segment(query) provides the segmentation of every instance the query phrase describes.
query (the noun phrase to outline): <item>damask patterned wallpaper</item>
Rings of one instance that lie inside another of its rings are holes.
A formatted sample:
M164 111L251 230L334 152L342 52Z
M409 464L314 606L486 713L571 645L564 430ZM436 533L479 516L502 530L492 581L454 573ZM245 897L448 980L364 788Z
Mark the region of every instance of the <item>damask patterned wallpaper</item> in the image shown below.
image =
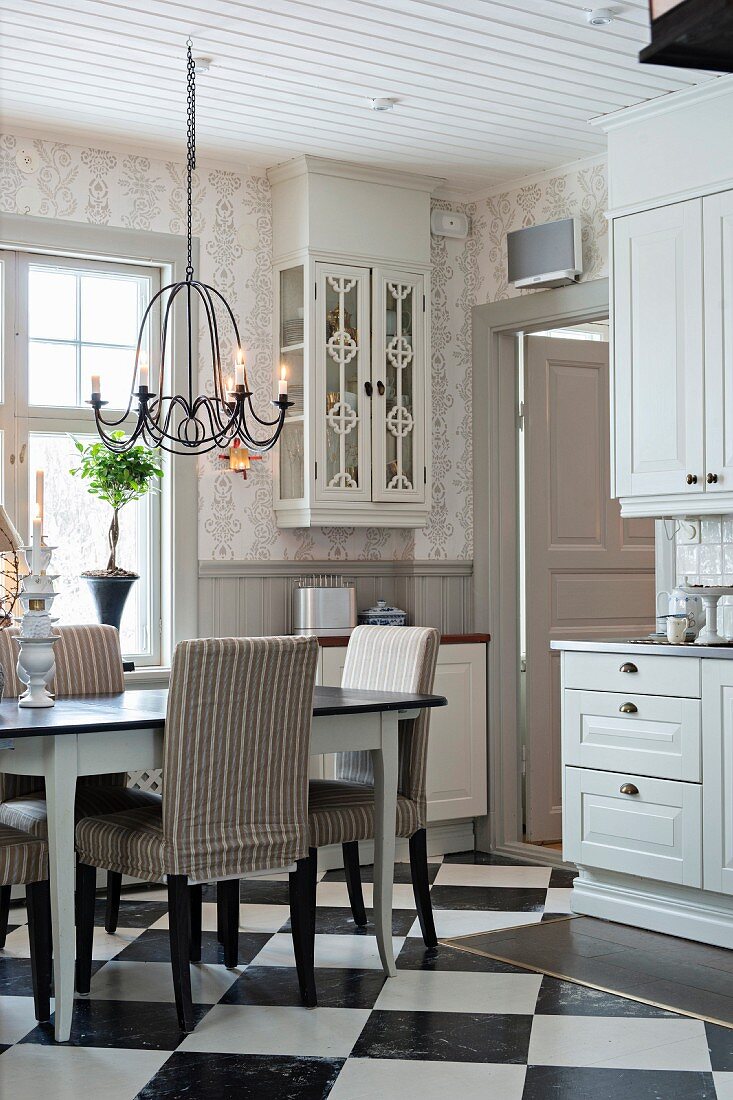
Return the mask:
M598 160L500 193L494 192L469 204L438 203L467 211L473 228L466 242L433 237L433 318L432 333L434 506L427 526L419 531L349 527L280 531L274 523L270 458L252 465L247 482L227 472L212 454L199 460L199 558L209 560L471 559L472 555L471 310L475 304L506 297L513 292L506 284L505 237L507 229L572 215L582 217L586 278L600 278L606 271L605 166ZM140 155L6 134L0 136L0 207L2 211L165 232L183 232L185 208L185 166ZM246 336L247 359L256 389L272 386L271 330L272 284L270 272L272 233L269 185L264 176L202 165L196 175L194 232L201 238L201 275L228 296ZM29 165L17 154L30 151Z

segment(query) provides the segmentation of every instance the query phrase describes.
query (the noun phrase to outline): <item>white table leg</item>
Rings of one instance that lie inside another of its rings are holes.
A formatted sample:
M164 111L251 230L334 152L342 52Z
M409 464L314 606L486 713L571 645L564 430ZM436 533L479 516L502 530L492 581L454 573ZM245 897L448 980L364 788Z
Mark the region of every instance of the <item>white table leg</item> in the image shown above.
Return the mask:
M374 889L373 896L374 917L379 951L384 970L389 977L396 975L392 935L392 915L398 770L398 714L394 712L382 712L380 716L381 724L381 749L371 750L375 784Z
M74 806L77 775L77 735L70 734L44 738L45 781L48 818L49 867L52 919L55 1009L55 1039L60 1042L69 1040L74 1002L75 968L75 923L74 902L75 880Z

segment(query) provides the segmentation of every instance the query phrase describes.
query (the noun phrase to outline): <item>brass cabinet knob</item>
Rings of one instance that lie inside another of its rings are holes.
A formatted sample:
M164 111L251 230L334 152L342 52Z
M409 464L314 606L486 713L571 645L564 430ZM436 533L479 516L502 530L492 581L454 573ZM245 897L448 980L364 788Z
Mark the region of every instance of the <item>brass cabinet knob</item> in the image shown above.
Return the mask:
M718 475L715 473L708 473L706 477L706 482L709 484L716 484L718 481Z
M636 705L631 702L626 702L619 707L619 712L626 714L632 714L637 713L638 709Z
M624 673L638 673L638 667L634 663L630 662L625 662L619 667L619 672Z
M686 477L686 481L688 485L697 484L698 479L696 474L688 473Z
M639 794L638 788L632 783L627 783L621 784L620 791L621 794L631 796Z

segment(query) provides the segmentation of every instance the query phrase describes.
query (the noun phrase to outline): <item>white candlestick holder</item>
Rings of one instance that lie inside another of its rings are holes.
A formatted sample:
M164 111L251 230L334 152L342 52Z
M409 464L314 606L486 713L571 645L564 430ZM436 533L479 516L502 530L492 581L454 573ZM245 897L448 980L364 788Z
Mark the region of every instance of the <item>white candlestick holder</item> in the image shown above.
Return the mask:
M35 562L40 564L40 573L33 573L33 546L23 548L30 575L24 578L19 598L23 608L18 639L19 651L17 669L19 679L27 685L27 691L19 698L19 708L46 708L54 706L55 701L47 686L51 681L55 672L54 646L59 637L53 633L53 621L50 612L55 596L54 582L58 577L47 572L55 548L42 543L39 554L36 546Z

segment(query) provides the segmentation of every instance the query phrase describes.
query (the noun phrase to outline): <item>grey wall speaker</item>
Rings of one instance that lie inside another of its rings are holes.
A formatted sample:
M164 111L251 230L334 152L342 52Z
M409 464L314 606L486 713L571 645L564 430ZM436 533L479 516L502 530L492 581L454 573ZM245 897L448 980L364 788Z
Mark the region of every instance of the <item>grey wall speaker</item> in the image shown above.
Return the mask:
M580 219L570 218L511 231L507 235L508 281L518 287L554 287L566 285L577 281L582 273L582 250Z
M431 230L434 235L465 239L469 233L469 219L464 213L434 209L431 214Z

